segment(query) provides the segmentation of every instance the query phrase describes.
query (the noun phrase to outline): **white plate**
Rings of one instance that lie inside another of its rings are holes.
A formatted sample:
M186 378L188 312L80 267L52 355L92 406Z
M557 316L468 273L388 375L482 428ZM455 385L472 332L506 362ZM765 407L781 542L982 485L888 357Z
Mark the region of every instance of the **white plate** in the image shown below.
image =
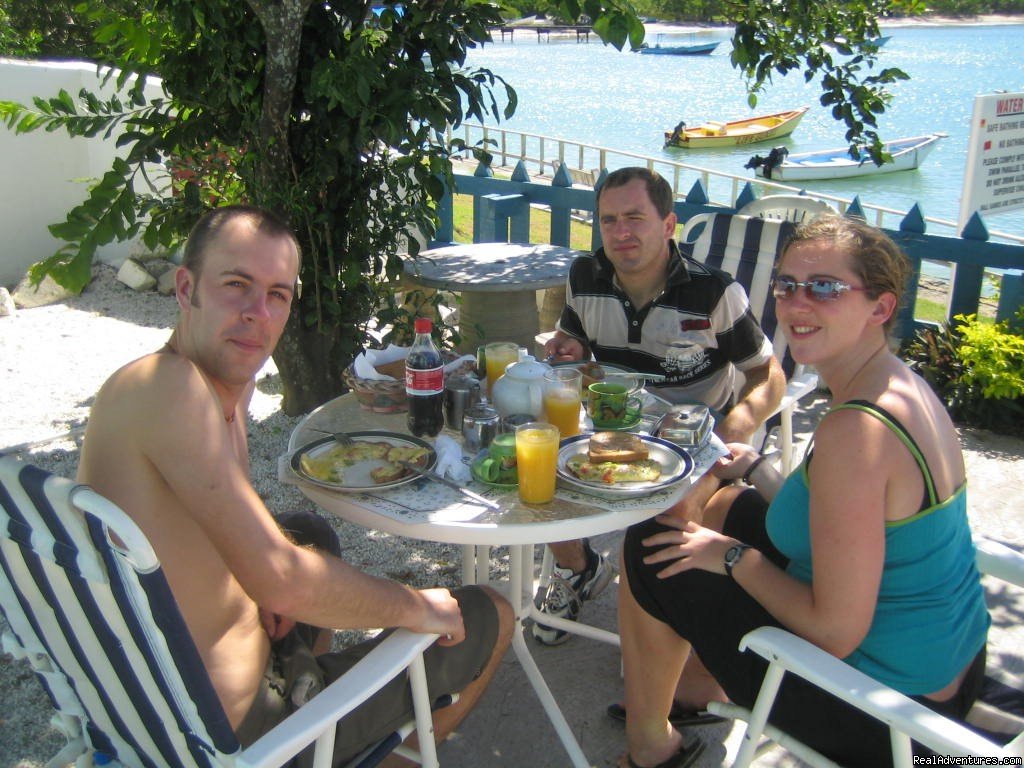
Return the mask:
M357 462L345 468L344 479L340 482L325 481L307 474L301 464L301 458L306 455L314 458L338 444L333 437L328 436L310 443L295 451L290 460L292 471L303 480L325 488L347 492L361 492L394 487L417 479L418 475L412 472L394 481L375 483L370 476L371 471L388 463L384 460L374 459ZM437 455L433 447L426 441L413 436L390 432L366 430L346 433L356 442L384 442L394 446L415 446L427 449L428 453L421 465L424 469L432 469L437 461Z
M662 467L662 474L659 480L609 484L584 480L573 475L566 467L567 462L574 456L587 453L591 434L584 434L564 439L560 442L557 471L557 478L566 485L576 490L598 494L606 497L627 498L642 496L669 488L687 479L693 470L694 463L688 452L684 449L670 442L646 435L637 435L645 444L649 451L649 458L658 462Z

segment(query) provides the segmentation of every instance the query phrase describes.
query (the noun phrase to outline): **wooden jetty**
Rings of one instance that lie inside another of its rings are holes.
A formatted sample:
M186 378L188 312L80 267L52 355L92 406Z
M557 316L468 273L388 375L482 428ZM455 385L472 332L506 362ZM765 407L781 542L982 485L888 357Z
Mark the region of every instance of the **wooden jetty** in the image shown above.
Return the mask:
M543 39L550 42L550 34L575 34L577 44L581 41L589 42L589 37L593 30L592 25L523 25L519 26L505 25L491 28L492 35L497 30L503 42L507 33L510 41L514 42L514 33L519 32L536 32L538 43Z

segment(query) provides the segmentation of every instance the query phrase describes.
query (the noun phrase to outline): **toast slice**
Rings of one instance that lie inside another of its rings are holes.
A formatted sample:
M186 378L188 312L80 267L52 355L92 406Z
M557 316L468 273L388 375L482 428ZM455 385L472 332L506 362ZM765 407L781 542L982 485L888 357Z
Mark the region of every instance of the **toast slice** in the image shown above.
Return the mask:
M649 457L649 450L640 437L633 433L625 432L604 431L593 434L589 440L588 457L591 463L612 462L631 462L644 460Z

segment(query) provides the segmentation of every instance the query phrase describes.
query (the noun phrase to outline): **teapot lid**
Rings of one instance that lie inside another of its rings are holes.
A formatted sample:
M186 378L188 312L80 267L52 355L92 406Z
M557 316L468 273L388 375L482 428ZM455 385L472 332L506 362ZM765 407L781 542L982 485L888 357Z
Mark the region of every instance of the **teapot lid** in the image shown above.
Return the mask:
M538 362L532 355L524 355L521 360L508 366L505 373L515 378L525 378L530 379L539 378L543 378L544 374L552 368L544 362Z

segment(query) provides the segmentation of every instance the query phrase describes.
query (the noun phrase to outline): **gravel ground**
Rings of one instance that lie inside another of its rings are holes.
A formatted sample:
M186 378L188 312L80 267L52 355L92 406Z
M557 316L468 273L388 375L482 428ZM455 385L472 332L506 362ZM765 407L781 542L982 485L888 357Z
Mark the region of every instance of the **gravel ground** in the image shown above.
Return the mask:
M95 391L117 367L164 344L178 311L173 298L133 292L115 281L110 267L99 267L95 280L83 295L59 304L19 311L13 316L0 318L0 413L0 453L28 442L41 442L23 453L34 464L67 476L75 476L82 432ZM530 700L521 671L506 660L492 689L463 726L464 735L445 744L445 760L451 765L563 765L564 755L536 707L523 707ZM1019 549L1024 543L1021 510L1024 506L1024 476L1020 471L1024 440L973 430L961 430L968 471L972 528ZM622 729L602 715L604 703L620 693L618 676L594 675L593 663L601 652L581 644L567 650L543 649L534 653L543 673L558 695L575 731L586 735L588 753L598 757L597 766L611 766L621 749ZM63 745L63 738L49 726L51 708L34 676L24 664L0 654L0 768L41 768ZM341 536L346 560L366 570L420 586L456 583L460 554L455 547L401 539L332 520ZM280 413L280 383L272 362L261 372L250 412L249 437L254 485L272 511L313 508L294 487L276 481L276 458L285 452L288 437L298 420ZM994 612L998 630L990 640L990 662L1019 676L1024 668L1017 618L1024 613L1024 599L1018 598L1010 611ZM588 621L614 629L616 589L609 588L589 610ZM828 397L818 395L811 407L797 412L797 442L805 441L814 422L828 405ZM616 532L594 543L604 552L614 552L622 535ZM717 742L698 766L709 768L725 756ZM502 576L508 565L501 549L492 562ZM783 756L759 761L761 766L793 765ZM721 743L731 729L723 725L708 735ZM603 667L615 669L615 659L610 656ZM356 638L350 633L338 639L339 644ZM0 617L0 632L7 629Z
M18 310L15 315L0 318L0 413L0 452L35 441L41 443L25 450L22 457L48 470L73 478L76 473L82 434L95 393L113 370L163 345L177 318L175 298L152 293L138 294L116 281L112 267L98 266L95 279L81 296L54 305ZM63 738L48 726L51 708L29 667L0 654L0 768L39 768L63 746ZM420 542L415 543L332 520L342 539L345 559L365 570L418 586L455 585L459 577L460 556L457 547ZM294 487L276 481L276 459L286 451L288 436L299 419L282 414L279 378L271 360L260 374L250 409L249 442L253 483L271 511L314 508ZM339 644L358 638L358 633L339 636ZM0 633L7 628L0 616Z

